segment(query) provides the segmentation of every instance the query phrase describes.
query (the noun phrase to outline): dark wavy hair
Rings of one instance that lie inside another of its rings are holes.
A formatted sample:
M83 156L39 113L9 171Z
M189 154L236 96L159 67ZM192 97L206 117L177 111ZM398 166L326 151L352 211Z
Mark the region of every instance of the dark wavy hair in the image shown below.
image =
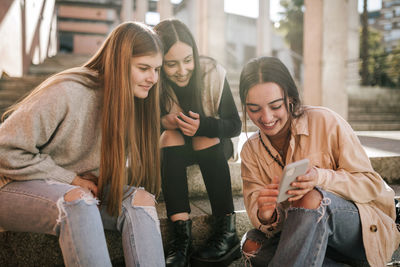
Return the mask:
M155 32L157 33L163 44L164 50L164 54L168 53L168 52L173 45L179 41L188 45L193 48L194 68L193 73L188 85L186 87L192 91L192 96L191 103L180 103L183 111L188 113L189 109L204 116L201 101L201 92L203 87L202 80L202 75L200 67L200 59L197 46L193 36L188 27L184 23L177 19L166 19L157 24L154 28ZM168 112L169 112L172 106L174 99L172 98L170 90L168 90L168 83L170 82L167 78L163 70L161 72L161 93L160 91L161 108Z
M288 107L289 99L293 106L287 110L293 119L299 117L303 114L302 104L297 87L290 73L286 67L278 58L272 57L260 57L251 60L244 66L240 76L239 92L241 101L245 126L246 128L246 100L249 90L255 85L268 82L272 82L277 84L283 89L285 107Z

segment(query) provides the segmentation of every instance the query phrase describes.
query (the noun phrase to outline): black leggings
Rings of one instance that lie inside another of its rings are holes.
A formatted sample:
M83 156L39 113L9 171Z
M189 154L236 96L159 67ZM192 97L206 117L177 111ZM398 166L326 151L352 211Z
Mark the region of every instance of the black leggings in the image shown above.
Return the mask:
M166 147L162 149L162 188L168 217L177 213L181 213L185 212L190 213L186 167L196 163L199 165L208 194L212 210L213 215L219 216L229 214L234 211L229 167L223 151L223 146L220 144L198 151L194 151L190 142L180 146Z

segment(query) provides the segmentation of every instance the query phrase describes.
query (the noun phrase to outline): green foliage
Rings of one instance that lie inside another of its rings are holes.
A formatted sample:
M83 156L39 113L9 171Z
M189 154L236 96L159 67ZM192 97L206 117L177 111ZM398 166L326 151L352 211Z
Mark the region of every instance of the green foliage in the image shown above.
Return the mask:
M388 55L387 59L388 63L388 67L387 74L389 78L394 84L396 88L400 88L400 41L397 46L397 49L390 54Z
M300 69L301 69L303 50L303 30L304 0L280 0L280 5L286 10L280 14L284 17L279 21L279 29L284 35L286 41L289 45L290 49L294 52L292 56L294 63L294 78L299 81L301 78Z
M280 0L280 5L286 10L280 13L284 16L279 22L280 24L279 29L284 32L286 41L289 43L291 49L299 55L303 55L303 22L304 4L304 0Z
M368 71L369 75L367 81L368 85L385 87L400 88L400 44L398 45L398 49L389 53L385 52L383 44L383 38L381 33L373 28L369 27L368 29L369 33L368 38L368 51L369 55L368 60ZM361 39L361 33L360 36Z

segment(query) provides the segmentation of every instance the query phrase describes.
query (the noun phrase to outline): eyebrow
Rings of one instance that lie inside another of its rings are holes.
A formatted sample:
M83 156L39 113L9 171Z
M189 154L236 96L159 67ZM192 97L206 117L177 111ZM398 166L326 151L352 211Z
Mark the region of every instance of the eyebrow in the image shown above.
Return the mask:
M283 101L285 99L283 98L279 98L281 99L277 99L270 102L267 104L269 105L273 104L279 101ZM250 103L246 103L247 106L260 106L258 104Z
M168 62L166 63L173 62L177 62L180 60L165 60L164 58L164 62ZM183 60L185 60L189 58L189 57L193 57L193 53L191 54L190 54L183 58Z
M161 65L155 66L154 67L148 64L144 63L138 63L137 65L141 67L157 68L161 67Z

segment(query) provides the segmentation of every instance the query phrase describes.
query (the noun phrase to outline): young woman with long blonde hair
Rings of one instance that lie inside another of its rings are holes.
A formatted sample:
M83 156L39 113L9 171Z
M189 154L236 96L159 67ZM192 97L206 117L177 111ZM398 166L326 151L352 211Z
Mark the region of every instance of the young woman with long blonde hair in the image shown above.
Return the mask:
M159 102L158 81L162 58L162 44L151 28L139 23L125 22L112 31L100 49L84 66L67 70L50 77L35 89L29 96L6 112L0 130L0 230L47 233L59 236L59 241L66 266L111 266L103 228L121 231L126 266L164 266L164 258L161 236L154 198L160 192L159 149Z

